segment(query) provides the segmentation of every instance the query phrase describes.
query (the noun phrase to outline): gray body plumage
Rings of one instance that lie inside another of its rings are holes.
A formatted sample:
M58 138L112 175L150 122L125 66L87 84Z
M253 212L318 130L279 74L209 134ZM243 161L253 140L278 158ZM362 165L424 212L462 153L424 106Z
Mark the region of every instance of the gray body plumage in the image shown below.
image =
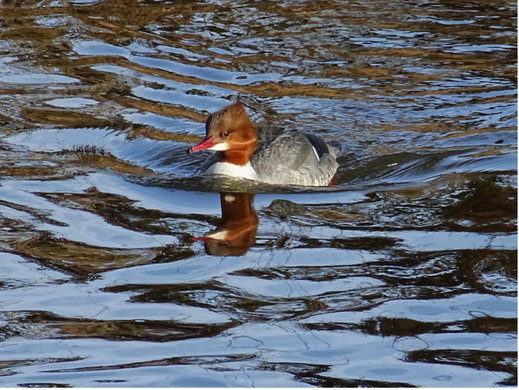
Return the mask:
M322 144L314 146L306 134L295 132L288 132L275 138L270 142L260 144L251 158L251 163L258 175L258 180L264 182L272 184L287 184L309 186L323 186L328 185L335 174L338 167L336 160L337 149L324 143L320 138L316 137Z
M270 184L310 186L327 186L337 171L338 165L336 159L338 149L324 142L320 137L297 132L280 133L280 128L267 128L266 130L258 129L258 137L257 146L251 158L250 163L256 174L255 180ZM219 151L203 164L202 171L206 171L220 160Z

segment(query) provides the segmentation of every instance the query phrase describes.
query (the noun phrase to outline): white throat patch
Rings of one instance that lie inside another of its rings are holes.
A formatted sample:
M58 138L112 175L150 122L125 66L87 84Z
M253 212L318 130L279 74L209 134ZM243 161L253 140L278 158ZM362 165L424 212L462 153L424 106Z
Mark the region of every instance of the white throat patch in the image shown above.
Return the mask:
M229 149L230 148L228 143L226 142L222 142L224 143L218 143L214 145L207 149L207 150L220 151L225 151Z

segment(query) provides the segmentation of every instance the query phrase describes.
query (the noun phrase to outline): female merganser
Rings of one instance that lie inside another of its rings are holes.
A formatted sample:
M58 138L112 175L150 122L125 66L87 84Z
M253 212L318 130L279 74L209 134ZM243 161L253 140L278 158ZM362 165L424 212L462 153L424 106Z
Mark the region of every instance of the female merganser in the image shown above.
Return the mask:
M336 160L337 149L327 144L318 136L292 131L270 139L260 140L256 131L250 121L243 106L240 102L235 102L210 115L205 123L206 137L202 142L190 148L188 153L204 150L214 150L219 152L203 165L202 171L211 174L218 174L253 180L271 184L286 185L319 186L329 185L338 168L338 164Z

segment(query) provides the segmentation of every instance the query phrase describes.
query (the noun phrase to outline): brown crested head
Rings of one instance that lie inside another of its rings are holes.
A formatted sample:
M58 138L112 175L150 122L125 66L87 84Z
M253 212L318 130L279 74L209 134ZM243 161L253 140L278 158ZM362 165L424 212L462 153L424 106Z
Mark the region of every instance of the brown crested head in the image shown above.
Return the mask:
M217 111L209 116L205 124L206 136L212 135L216 138L220 137L223 139L227 139L236 141L241 140L250 140L251 134L244 130L254 129L248 117L244 107L241 103L237 101Z
M206 123L206 137L201 143L191 148L189 152L208 149L222 152L222 161L240 165L246 164L254 151L256 146L256 132L246 113L245 109L240 102L235 102L208 116Z

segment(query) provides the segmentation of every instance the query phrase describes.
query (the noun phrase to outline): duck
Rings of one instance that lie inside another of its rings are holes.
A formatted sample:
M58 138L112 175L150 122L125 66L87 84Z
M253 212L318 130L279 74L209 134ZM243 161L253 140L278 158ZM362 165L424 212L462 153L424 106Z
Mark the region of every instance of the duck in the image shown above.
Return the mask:
M198 144L189 148L188 154L204 150L209 150L217 152L204 163L201 169L202 173L210 175L222 175L276 185L303 186L329 186L338 168L337 157L338 149L327 143L319 136L295 131L284 132L276 135L259 133L250 120L242 103L236 101L209 115L205 124L205 138Z

